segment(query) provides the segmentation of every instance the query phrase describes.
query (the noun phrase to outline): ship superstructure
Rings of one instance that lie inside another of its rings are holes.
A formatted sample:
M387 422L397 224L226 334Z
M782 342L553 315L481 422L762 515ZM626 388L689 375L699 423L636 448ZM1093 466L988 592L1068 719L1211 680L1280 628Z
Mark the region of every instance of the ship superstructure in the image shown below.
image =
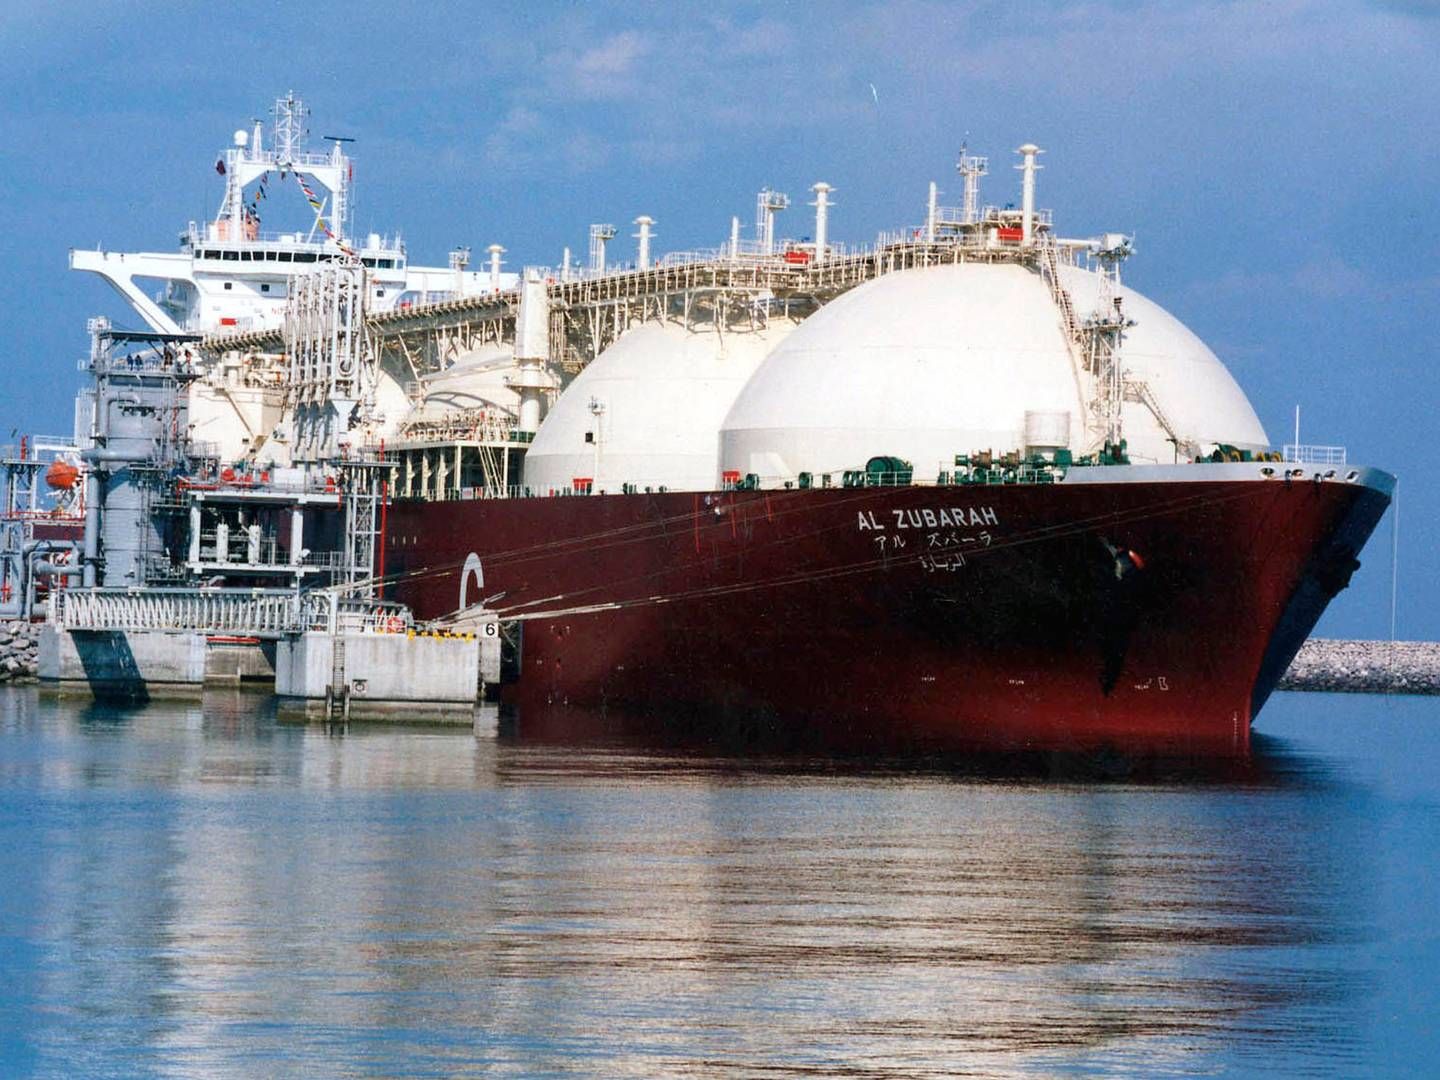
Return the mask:
M468 271L469 249L456 248L448 267L412 265L400 236L351 236L354 160L344 151L349 138L331 137L328 151L308 149L308 109L292 93L275 100L269 132L261 121L235 131L232 143L214 162L224 188L214 218L203 222L191 221L181 233L179 251L171 253L71 249L70 268L96 273L113 286L155 332L172 334L276 328L282 324L291 279L340 255L349 256L368 269L371 310L378 312L488 292L515 284L515 275ZM286 199L309 207L309 225L301 230L278 231L262 229L263 219L278 202Z

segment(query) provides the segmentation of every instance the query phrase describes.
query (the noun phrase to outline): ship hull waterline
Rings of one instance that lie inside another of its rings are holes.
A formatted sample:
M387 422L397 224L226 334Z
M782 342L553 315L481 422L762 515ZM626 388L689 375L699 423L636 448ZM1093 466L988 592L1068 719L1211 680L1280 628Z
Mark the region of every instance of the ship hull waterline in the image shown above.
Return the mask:
M1366 469L1363 481L1266 479L668 493L393 503L386 518L387 594L432 619L481 602L520 632L516 678L503 692L528 718L569 707L619 707L693 730L724 725L841 750L1117 750L1159 754L1246 754L1252 719L1333 595L1347 583L1358 553L1389 503L1389 476Z

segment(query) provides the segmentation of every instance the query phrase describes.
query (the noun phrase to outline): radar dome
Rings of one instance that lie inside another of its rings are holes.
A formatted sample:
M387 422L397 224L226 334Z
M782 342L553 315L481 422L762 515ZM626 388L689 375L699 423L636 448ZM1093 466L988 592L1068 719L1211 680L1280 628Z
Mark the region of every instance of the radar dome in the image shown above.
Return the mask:
M1077 371L1055 302L1038 272L1015 264L960 263L892 273L857 287L821 309L773 351L741 392L721 427L721 469L756 474L769 484L806 472L825 473L862 468L870 457L890 454L913 462L916 478L934 480L960 452L1024 449L1028 419L1057 434L1049 438L1078 452L1085 450L1089 376ZM1148 385L1168 419L1184 438L1200 442L1265 445L1265 435L1248 402L1219 360L1173 317L1126 286L1126 310L1137 324L1125 335L1123 364ZM1147 406L1126 404L1125 432L1135 460L1171 460L1175 449ZM1068 266L1061 271L1082 317L1092 310L1099 293L1098 275Z
M675 319L646 323L628 331L591 363L564 390L541 425L524 462L524 484L536 489L571 487L576 479L591 479L594 491L619 491L623 484L678 490L707 490L716 486L718 470L717 454L719 426L736 395L771 349L794 327L790 321L772 317L765 325L717 328L709 321L687 326Z

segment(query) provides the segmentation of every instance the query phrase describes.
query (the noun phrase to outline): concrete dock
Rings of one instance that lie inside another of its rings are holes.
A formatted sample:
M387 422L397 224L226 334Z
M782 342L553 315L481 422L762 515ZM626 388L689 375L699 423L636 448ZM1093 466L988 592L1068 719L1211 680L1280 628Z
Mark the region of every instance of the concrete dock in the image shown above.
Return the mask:
M1305 644L1279 685L1280 690L1355 693L1440 694L1440 642L1313 639ZM191 684L197 692L202 684L276 681L275 643L247 645L196 635L165 635L172 638L158 657L149 657L167 671L175 670L168 679L160 669L144 671L156 683ZM43 624L0 621L0 684L37 677L37 647ZM449 686L457 671L472 671L476 665L468 650L480 649L483 681L498 681L498 655L492 657L482 645L452 641L433 650L444 655L450 676L438 697L450 705L457 695ZM367 683L356 687L356 698L399 699L409 708L414 703L387 678L387 671L416 674L408 665L395 666L395 657L384 663L363 648L356 656L357 668L380 678L372 691ZM331 653L319 657L316 644L297 641L289 649L298 651L285 659L293 664L288 682L299 684L318 681L330 672ZM88 663L84 665L74 645L67 642L66 656L72 683L94 675L102 681L121 674L96 661L103 651L98 641L90 645ZM426 675L416 683L431 684L438 672L426 663ZM371 649L388 644L361 640L356 644ZM324 697L312 686L300 696ZM131 665L138 659L132 649L123 650ZM468 651L465 657L450 656L446 649Z

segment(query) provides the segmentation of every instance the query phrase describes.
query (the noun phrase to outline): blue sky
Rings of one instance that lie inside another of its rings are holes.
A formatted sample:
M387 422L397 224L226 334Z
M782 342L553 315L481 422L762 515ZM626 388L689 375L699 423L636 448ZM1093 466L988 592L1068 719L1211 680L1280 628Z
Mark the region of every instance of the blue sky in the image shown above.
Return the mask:
M959 201L953 159L961 140L991 157L990 202L1019 199L1010 149L1029 139L1046 148L1039 200L1071 236L1118 228L1138 238L1127 280L1185 320L1232 368L1277 444L1302 404L1305 441L1347 444L1351 458L1401 475L1400 635L1440 638L1436 513L1440 510L1440 470L1431 466L1440 383L1440 199L1440 4L1419 0L1249 3L1027 2L450 4L252 3L233 5L18 0L0 13L0 91L5 105L0 175L0 235L16 289L0 313L0 421L23 428L65 431L89 314L137 322L99 280L66 271L68 247L169 251L185 221L213 215L220 191L212 160L234 130L292 88L312 106L314 131L355 137L357 230L403 231L413 259L443 265L449 248L504 243L509 266L557 262L564 244L582 252L588 223L656 217L659 251L713 246L725 238L731 213L751 220L755 190L769 183L803 203L816 179L836 186L831 236L863 244L881 230L919 221L929 179ZM1366 549L1365 567L1322 625L1322 632L1386 637L1390 626L1389 522ZM786 234L809 234L808 208L781 219Z

